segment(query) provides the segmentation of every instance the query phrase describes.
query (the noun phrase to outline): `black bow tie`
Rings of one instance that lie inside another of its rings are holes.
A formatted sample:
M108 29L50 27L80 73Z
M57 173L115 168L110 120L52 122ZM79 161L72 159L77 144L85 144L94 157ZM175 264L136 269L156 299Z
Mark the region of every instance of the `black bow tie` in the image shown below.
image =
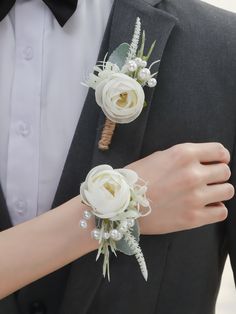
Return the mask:
M72 16L76 9L78 0L43 0L48 7L50 8L54 15L57 20L61 26L65 26L64 25L71 16ZM0 7L0 21L7 15L13 6L15 4L16 0L1 0Z

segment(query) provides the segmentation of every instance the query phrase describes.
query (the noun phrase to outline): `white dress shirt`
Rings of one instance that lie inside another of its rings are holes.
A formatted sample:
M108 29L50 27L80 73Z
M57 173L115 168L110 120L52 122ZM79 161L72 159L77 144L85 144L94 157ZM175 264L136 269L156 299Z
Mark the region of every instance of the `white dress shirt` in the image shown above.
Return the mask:
M1 43L0 54L0 179L13 224L21 223L47 211L51 207L74 133L87 93L87 89L81 85L95 64L113 2L113 0L79 0L77 10L64 27L60 26L51 12L42 0L19 0L6 18L0 24L0 39Z

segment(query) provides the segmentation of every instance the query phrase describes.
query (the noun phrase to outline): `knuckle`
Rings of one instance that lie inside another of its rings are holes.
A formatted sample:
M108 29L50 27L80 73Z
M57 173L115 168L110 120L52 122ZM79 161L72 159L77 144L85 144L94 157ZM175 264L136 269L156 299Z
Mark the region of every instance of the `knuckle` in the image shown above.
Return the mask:
M220 159L224 159L229 162L230 160L230 154L228 150L223 146L224 145L220 143L216 143L216 148L218 152Z
M225 152L225 146L224 148L223 144L219 143L215 143L216 148L220 154L221 153L224 154Z
M172 151L173 157L177 157L177 158L181 156L183 151L183 145L181 144L177 144L179 145L176 145L172 147Z
M195 190L193 190L187 197L186 195L185 202L185 203L188 208L195 209L200 208L204 206L202 196L201 198L201 193L199 191Z
M223 174L224 178L222 179L226 180L230 180L229 179L231 176L231 171L229 166L225 164L223 164Z
M228 163L229 163L231 159L231 155L228 149L225 148L226 159Z
M184 182L186 186L192 187L197 186L201 184L203 179L201 173L198 169L194 168L193 168L186 170L184 174L183 175L183 182Z
M192 145L188 143L183 143L185 144L180 144L173 146L173 150L172 151L174 160L175 159L180 160L185 163L192 160L193 158L193 149Z
M226 196L229 200L230 199L234 196L235 192L235 189L233 185L228 183L227 185L226 183Z
M203 182L203 178L202 173L200 170L195 167L196 168L192 169L192 175L195 185L198 185L202 183Z
M219 217L218 217L220 221L221 221L225 220L228 216L228 211L226 207L224 206L222 206L220 212L219 213Z

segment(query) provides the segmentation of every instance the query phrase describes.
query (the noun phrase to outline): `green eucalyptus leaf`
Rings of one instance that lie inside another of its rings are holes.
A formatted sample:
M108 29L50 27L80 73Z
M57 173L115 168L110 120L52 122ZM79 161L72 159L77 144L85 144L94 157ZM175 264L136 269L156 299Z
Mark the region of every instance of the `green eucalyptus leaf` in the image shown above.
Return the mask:
M122 240L116 242L116 250L117 250L127 255L134 255L134 253L130 248L124 238L120 239ZM135 238L137 242L139 242L140 236L140 231L139 226L137 221L135 221L135 224L133 228L131 233Z
M113 52L110 56L108 61L114 64L115 64L121 69L124 65L126 61L130 47L131 46L127 43L122 43L124 44L119 45Z

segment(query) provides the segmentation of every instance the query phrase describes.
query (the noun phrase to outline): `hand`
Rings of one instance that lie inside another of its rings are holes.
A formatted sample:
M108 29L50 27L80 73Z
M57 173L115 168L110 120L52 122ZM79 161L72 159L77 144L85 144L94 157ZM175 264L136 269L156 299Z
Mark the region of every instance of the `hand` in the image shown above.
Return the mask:
M141 234L160 234L195 228L201 226L218 222L227 218L227 210L225 206L222 202L231 199L234 195L234 187L227 182L232 174L228 165L230 158L228 150L218 143L213 143L195 144L187 143L177 145L164 151L157 152L147 157L129 165L126 167L135 170L141 178L148 182L148 197L151 201L152 213L149 215L140 219Z

